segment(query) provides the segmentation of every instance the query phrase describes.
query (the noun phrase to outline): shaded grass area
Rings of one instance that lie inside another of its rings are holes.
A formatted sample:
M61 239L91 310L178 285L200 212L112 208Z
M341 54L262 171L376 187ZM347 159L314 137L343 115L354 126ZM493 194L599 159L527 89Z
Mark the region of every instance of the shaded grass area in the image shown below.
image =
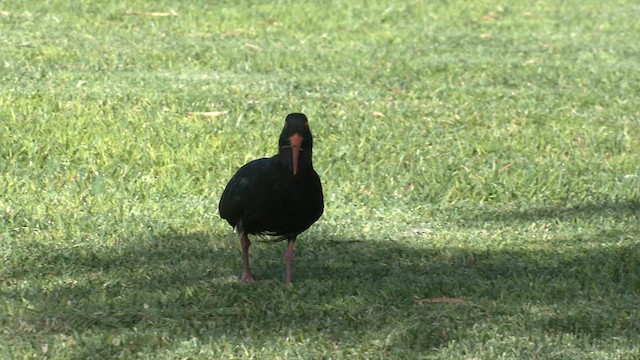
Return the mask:
M213 234L201 232L172 232L121 241L115 246L75 245L23 242L3 269L4 287L3 296L8 316L3 318L4 336L9 336L11 348L21 351L50 344L50 355L132 356L144 348L145 357L172 357L182 353L206 355L251 356L373 356L412 356L424 352L445 355L475 353L501 357L533 356L540 357L616 354L622 357L636 354L639 329L637 295L640 290L637 226L591 233L576 233L570 238L546 238L544 247L530 234L504 235L473 245L462 230L420 242L406 237L387 241L356 238L326 238L321 227L299 241L294 274L297 280L292 288L282 287L284 245L256 243L253 249L255 271L263 280L251 286L238 285L239 255L235 237L222 241ZM566 216L577 222L595 216L608 220L638 218L638 204L594 204L585 209L539 209L525 213L483 212L483 223L498 222L484 231L552 224ZM418 299L443 296L466 299L462 304L421 304ZM500 242L521 241L520 245L500 248Z

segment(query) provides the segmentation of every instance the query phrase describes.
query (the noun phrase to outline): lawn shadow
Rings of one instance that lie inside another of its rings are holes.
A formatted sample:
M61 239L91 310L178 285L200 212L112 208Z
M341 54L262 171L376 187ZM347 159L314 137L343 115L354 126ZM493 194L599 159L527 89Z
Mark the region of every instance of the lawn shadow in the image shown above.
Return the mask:
M628 338L634 329L640 330L640 322L629 307L640 290L640 244L592 247L579 254L563 254L550 249L532 251L418 247L413 243L345 238L318 239L302 236L297 245L294 266L294 287L288 288L282 285L284 244L253 244L252 255L255 270L263 280L247 285L239 284L240 252L236 238L198 233L170 233L124 240L111 246L79 246L26 243L18 256L5 266L2 295L11 308L2 323L19 336L49 338L62 335L72 337L86 334L115 336L128 331L172 334L173 340L197 337L219 338L240 343L250 340L253 347L265 346L275 337L308 334L349 346L373 340L385 352L399 346L420 352L435 349L468 335L475 324L501 323L506 318L519 318L518 322L506 326L502 331L561 332L598 339L608 337ZM511 215L519 220L531 221L567 211L536 209ZM431 304L422 300L442 297L461 298L465 303ZM600 241L617 235L604 230L591 236ZM585 207L572 215L591 214L592 210ZM496 214L497 219L509 218L509 214ZM634 209L635 203L621 209Z
M491 208L484 211L479 211L469 212L468 220L473 221L478 221L499 222L507 224L518 222L536 222L536 221L553 219L557 221L570 221L578 219L591 219L595 217L606 217L614 220L629 217L635 217L638 221L636 225L640 224L640 201L636 200L620 200L622 201L596 203L592 202L573 206L567 206L557 205L528 207L515 209L511 208L503 209Z

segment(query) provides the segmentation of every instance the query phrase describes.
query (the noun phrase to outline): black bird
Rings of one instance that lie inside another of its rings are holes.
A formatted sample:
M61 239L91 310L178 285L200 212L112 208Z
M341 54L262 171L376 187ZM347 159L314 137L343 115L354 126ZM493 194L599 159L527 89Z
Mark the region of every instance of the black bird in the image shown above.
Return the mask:
M292 113L286 117L284 127L279 139L279 153L273 157L254 160L241 167L229 181L220 199L219 208L219 215L242 234L241 238L243 266L241 282L251 282L255 280L249 266L249 234L255 234L275 236L277 240L288 240L288 246L285 257L286 263L285 285L291 284L291 271L294 243L298 235L307 229L320 218L324 210L322 186L318 175L312 165L313 138L308 125L307 117L301 113Z

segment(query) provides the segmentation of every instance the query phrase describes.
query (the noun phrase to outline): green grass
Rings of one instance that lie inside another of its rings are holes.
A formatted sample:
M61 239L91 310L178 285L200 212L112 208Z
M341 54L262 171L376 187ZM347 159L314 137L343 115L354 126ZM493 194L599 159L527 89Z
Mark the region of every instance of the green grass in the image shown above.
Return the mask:
M0 2L0 359L74 359L97 358L182 359L245 358L628 359L640 357L640 72L640 8L635 1L424 1L289 2L131 1L123 3L54 0L45 2ZM253 269L262 280L252 285L239 285L240 253L238 238L217 214L218 197L235 170L250 159L273 154L284 117L295 110L307 113L316 139L315 166L324 182L326 213L297 243L292 288L283 287L285 244L256 244L252 248ZM463 298L465 303L427 303L419 300L440 297ZM186 114L207 111L227 111L214 119ZM171 12L177 16L147 16L149 12Z

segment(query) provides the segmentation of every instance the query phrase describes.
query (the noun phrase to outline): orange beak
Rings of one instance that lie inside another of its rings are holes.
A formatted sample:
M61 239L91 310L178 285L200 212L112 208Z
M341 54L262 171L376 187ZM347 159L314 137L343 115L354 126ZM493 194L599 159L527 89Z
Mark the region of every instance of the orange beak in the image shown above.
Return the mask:
M302 142L304 138L297 133L294 133L289 139L290 144L292 149L293 165L293 176L297 175L298 167L298 160Z

